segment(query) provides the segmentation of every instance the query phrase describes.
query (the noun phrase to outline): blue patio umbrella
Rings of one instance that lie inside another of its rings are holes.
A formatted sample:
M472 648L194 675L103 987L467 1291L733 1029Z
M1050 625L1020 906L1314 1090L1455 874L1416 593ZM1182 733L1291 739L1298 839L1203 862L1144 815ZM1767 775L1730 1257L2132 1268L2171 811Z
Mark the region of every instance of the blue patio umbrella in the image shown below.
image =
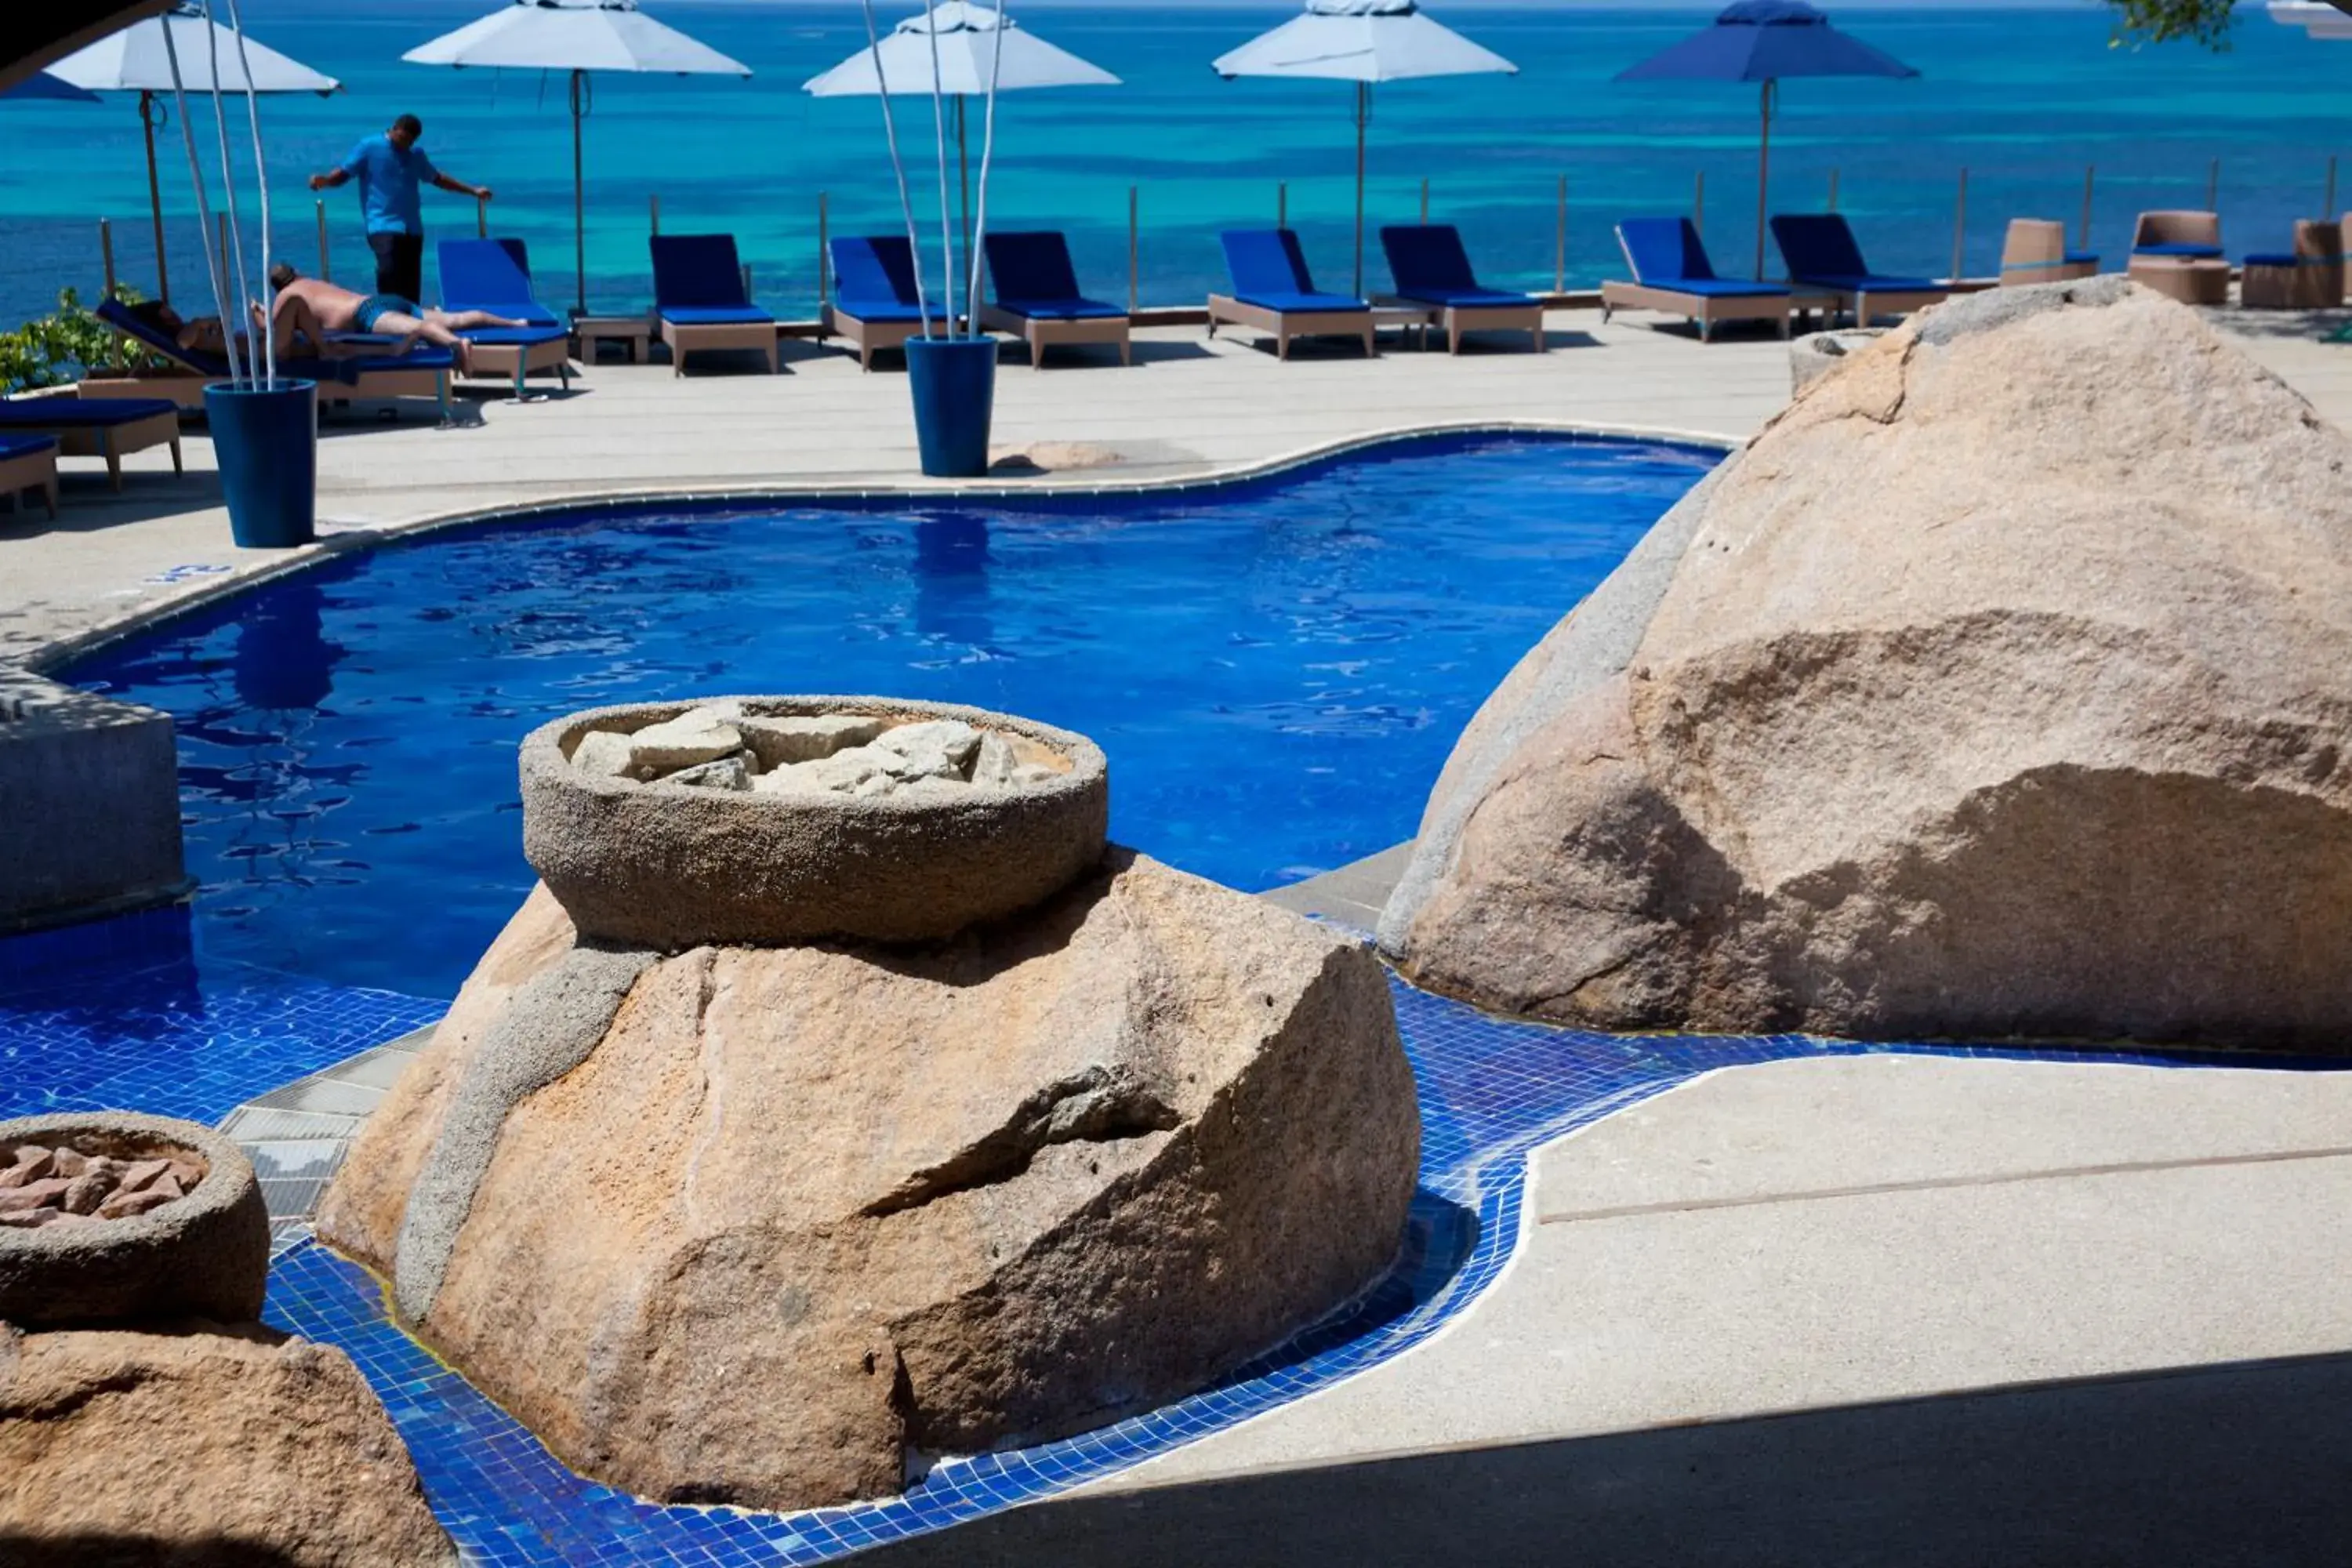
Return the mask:
M1687 79L1760 83L1760 124L1756 277L1763 277L1770 128L1779 80L1785 78L1847 76L1913 79L1920 73L1890 56L1833 28L1822 13L1800 0L1739 0L1720 13L1712 26L1617 76L1619 81Z
M0 92L0 98L16 100L46 100L97 103L103 100L97 95L45 71L39 71Z

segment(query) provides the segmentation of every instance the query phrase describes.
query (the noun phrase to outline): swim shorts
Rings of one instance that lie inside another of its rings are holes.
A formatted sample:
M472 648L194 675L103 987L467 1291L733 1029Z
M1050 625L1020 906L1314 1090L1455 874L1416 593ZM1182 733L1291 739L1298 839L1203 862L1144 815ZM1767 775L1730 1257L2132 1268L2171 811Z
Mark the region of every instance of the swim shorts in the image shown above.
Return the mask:
M415 316L420 314L415 303L400 297L387 294L373 294L362 299L355 310L354 327L360 332L373 332L380 317L388 312Z

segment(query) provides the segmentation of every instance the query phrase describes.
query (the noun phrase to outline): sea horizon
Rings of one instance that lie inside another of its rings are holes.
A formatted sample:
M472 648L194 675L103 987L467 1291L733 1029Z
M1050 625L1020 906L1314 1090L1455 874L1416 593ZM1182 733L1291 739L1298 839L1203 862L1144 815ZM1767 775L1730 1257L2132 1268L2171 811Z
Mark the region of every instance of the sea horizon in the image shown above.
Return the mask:
M2352 57L2249 10L2221 55L2187 45L2112 47L2113 13L2087 3L1836 7L1839 25L1920 68L1918 79L1784 83L1772 142L1772 209L1818 210L1835 190L1874 264L1890 270L1946 274L1958 247L1962 272L1990 272L2011 216L2082 221L2085 170L2095 168L2088 243L2118 265L2137 210L2218 202L2231 254L2284 247L2294 219L2320 214L2342 121L2340 71ZM1695 211L1720 270L1738 276L1755 263L1757 101L1753 89L1705 83L1617 84L1613 76L1705 22L1713 6L1485 3L1434 13L1520 66L1517 76L1406 82L1377 91L1368 148L1367 228L1420 217L1459 224L1483 271L1507 287L1590 286L1621 268L1610 226L1620 217ZM1007 94L1000 105L991 226L1065 229L1090 291L1126 300L1129 189L1139 213L1138 297L1144 305L1193 303L1223 279L1215 232L1286 216L1327 287L1350 282L1354 143L1345 84L1218 80L1207 61L1292 13L1289 5L1229 0L1173 10L1105 0L1033 0L1036 33L1124 78L1123 87ZM666 229L735 233L761 302L789 317L814 312L819 195L831 233L904 231L874 100L812 100L800 84L862 46L860 11L837 0L672 0L655 14L751 67L750 80L595 76L586 133L589 303L601 310L641 310L650 297L645 238L656 196ZM490 230L526 240L546 300L572 300L571 132L561 74L457 71L401 64L399 54L491 8L484 0L415 0L395 15L356 15L317 0L246 0L251 36L343 81L337 95L263 100L278 253L313 272L320 262L316 209L303 181L402 111L425 120L425 148L451 174L495 188ZM155 287L145 170L133 99L111 94L103 104L0 103L0 127L35 153L0 167L0 323L46 313L63 287L92 299L102 284L98 221L108 220L118 278L145 294ZM158 138L175 298L206 304L185 149L174 120ZM328 271L363 289L373 280L353 198L346 190L327 196ZM898 99L926 246L939 231L929 106ZM425 199L429 238L472 235L473 204L438 194ZM221 182L208 110L197 107L197 142L216 201ZM1367 232L1366 287L1385 285L1376 238ZM238 182L252 249L252 179ZM1566 256L1559 254L1560 181L1567 182ZM915 7L880 7L885 26Z

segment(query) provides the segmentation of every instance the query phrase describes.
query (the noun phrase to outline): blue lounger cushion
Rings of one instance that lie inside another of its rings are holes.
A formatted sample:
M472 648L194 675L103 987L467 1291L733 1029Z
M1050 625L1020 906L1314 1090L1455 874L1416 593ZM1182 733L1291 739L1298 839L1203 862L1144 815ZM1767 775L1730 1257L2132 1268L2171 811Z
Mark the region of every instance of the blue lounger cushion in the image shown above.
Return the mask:
M1128 313L1124 309L1085 297L1078 287L1064 236L1058 231L987 233L982 242L997 308L1023 318L1062 321L1124 319Z
M1294 231L1286 229L1226 231L1220 236L1237 300L1279 313L1339 313L1370 310L1368 300L1316 290Z
M1844 292L1948 293L1948 286L1932 279L1875 273L1865 261L1843 214L1774 215L1769 226L1791 279L1799 284Z
M1265 290L1239 292L1234 297L1241 301L1279 313L1337 313L1369 312L1369 301L1347 296L1317 292L1281 292Z
M58 443L54 437L31 434L0 435L0 462L37 455L57 448Z
M560 318L535 299L530 276L527 248L522 239L508 238L443 239L437 247L443 308L453 312L476 310L522 321L532 327L560 326Z
M1013 315L1037 320L1124 320L1129 314L1124 308L1084 298L1032 300L999 297L994 302L998 308Z
M1421 303L1456 308L1494 308L1524 307L1536 303L1528 295L1488 289L1478 281L1457 229L1453 225L1385 226L1379 233L1399 298Z
M88 399L68 397L39 397L34 398L0 399L0 426L37 429L105 428L136 422L162 415L177 415L179 405L167 399L127 398Z
M2189 258L2221 258L2225 253L2220 245L2199 242L2161 242L2134 247L2133 255Z
M725 324L772 321L774 318L757 309L745 294L736 244L731 234L709 235L654 235L650 239L657 310L663 320L680 324Z
M889 300L841 298L835 300L833 307L835 313L858 321L884 323L919 322L924 317L918 307Z
M325 360L304 357L280 357L278 363L279 374L317 381L353 384L363 375L379 372L417 371L436 372L454 370L457 363L455 353L446 348L421 345L400 355L362 355ZM231 374L226 356L182 347L174 339L147 323L118 300L103 300L94 313L114 329L160 355L195 373L214 378L226 378Z
M1785 298L1790 293L1787 287L1748 280L1723 279L1717 276L1696 227L1687 217L1630 217L1615 226L1622 247L1640 286L1710 298Z
M2290 253L2265 253L2245 256L2242 265L2276 268L2341 265L2346 258L2340 255L2322 255L2300 256Z
M845 236L831 239L828 247L835 268L835 311L862 322L919 322L923 319L916 280L912 247L905 235L887 236Z
M668 322L686 325L718 324L751 324L772 323L772 316L754 307L745 306L688 306L672 304L661 308L662 318Z
M1400 298L1420 303L1455 308L1491 308L1527 307L1536 303L1532 296L1476 287L1459 289L1424 287L1412 289L1399 289L1397 292Z
M1947 292L1947 286L1934 279L1870 273L1852 274L1809 274L1796 279L1801 283L1833 291L1882 293L1888 292Z

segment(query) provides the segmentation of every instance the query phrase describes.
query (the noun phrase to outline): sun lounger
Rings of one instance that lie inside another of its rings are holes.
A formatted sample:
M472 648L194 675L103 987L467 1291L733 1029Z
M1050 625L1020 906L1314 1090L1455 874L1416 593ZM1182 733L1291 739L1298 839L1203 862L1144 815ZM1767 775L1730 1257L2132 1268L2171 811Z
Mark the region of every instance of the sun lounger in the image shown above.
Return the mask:
M1117 346L1123 364L1131 363L1129 317L1123 308L1083 297L1079 290L1064 236L1056 231L986 233L982 242L994 298L980 312L981 325L1019 335L1028 343L1034 368L1042 369L1045 348L1054 344L1105 343Z
M1615 226L1615 234L1634 281L1605 280L1601 289L1603 321L1617 309L1650 310L1684 316L1697 325L1702 342L1710 341L1714 326L1731 320L1777 321L1782 338L1789 336L1790 318L1798 301L1785 285L1721 279L1716 273L1695 225L1686 217L1628 218Z
M2134 256L2166 257L2191 259L2219 259L2224 257L2218 215L2210 211L2161 210L2140 213L2136 221L2132 249Z
M2071 249L2065 245L2064 226L2056 220L2021 219L2011 220L2005 234L1999 281L2004 288L2084 279L2097 274L2098 256Z
M675 375L683 374L687 354L708 350L756 349L764 354L772 374L781 369L774 318L753 306L747 296L733 236L719 235L654 235L650 241L660 336L671 351Z
M1211 294L1207 300L1208 333L1213 339L1220 322L1248 327L1274 335L1278 357L1286 360L1291 341L1297 337L1329 335L1359 337L1368 358L1375 353L1374 321L1369 300L1317 291L1294 231L1284 229L1226 231L1221 237L1234 289L1232 295Z
M2242 258L2239 303L2246 308L2315 310L2342 305L2345 293L2344 231L2339 220L2296 220L2293 251L2252 254Z
M1792 287L1834 294L1851 310L1856 325L1864 326L1880 314L1903 314L1943 301L1951 290L1930 279L1875 273L1869 268L1843 216L1836 213L1773 215L1769 225Z
M1530 335L1530 347L1539 353L1544 346L1543 311L1540 303L1529 295L1490 289L1479 283L1456 228L1449 225L1383 226L1379 233L1400 301L1432 306L1447 333L1449 353L1458 353L1464 332L1476 331L1525 331Z
M444 309L450 311L480 310L525 323L518 328L476 328L459 333L471 344L475 372L512 376L516 399L525 396L525 377L533 371L553 369L568 389L570 357L569 333L558 317L533 296L525 244L519 237L441 240L437 251Z
M40 435L54 438L58 452L69 456L95 456L104 458L114 490L122 488L121 463L123 455L168 443L175 473L184 471L179 426L179 405L171 400L155 398L90 398L70 394L37 394L0 400L0 436Z
M58 444L55 437L44 435L0 435L0 491L7 495L12 510L21 510L23 491L37 488L42 491L49 518L54 521L58 513L58 497L57 462Z
M403 354L357 354L337 358L282 357L278 362L280 375L316 381L321 403L347 403L353 400L431 395L437 400L445 423L450 416L448 384L457 362L450 350L421 345ZM202 408L204 382L228 378L231 370L224 355L183 347L113 299L102 301L95 313L115 331L181 371L173 375L84 380L85 392L167 397L183 408Z
M899 347L923 331L911 245L905 236L839 237L828 242L835 273L835 298L825 308L823 332L844 337L856 348L862 369L870 371L874 353Z

